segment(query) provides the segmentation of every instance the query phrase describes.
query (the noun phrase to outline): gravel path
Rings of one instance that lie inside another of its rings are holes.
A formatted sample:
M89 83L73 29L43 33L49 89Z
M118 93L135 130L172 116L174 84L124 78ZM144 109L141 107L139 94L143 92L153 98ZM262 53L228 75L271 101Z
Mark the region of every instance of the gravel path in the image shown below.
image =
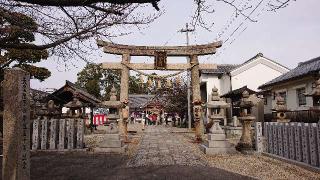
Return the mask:
M135 167L153 165L177 165L200 166L205 166L208 164L200 158L199 155L195 154L190 145L187 141L185 141L182 134L175 133L171 133L171 129L160 126L148 126L144 133L138 149L135 155L131 158L129 162L127 163L128 167Z

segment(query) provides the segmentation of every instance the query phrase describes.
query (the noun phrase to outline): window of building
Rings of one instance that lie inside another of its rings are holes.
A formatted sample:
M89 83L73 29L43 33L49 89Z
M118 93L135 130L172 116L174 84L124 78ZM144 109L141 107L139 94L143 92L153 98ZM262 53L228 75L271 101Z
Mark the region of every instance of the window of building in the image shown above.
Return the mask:
M304 105L306 105L306 97L304 93L305 93L305 88L300 88L296 90L297 94L298 104L299 106Z

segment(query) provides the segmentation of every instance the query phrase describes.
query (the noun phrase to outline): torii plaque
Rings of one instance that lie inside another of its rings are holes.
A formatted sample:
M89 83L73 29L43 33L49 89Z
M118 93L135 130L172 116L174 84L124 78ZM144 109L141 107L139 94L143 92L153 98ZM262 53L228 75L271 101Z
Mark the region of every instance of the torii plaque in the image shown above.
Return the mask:
M103 51L109 54L122 55L122 59L121 63L102 63L101 65L103 69L116 69L121 70L121 78L120 101L124 102L128 101L129 69L142 70L171 70L175 71L188 69L191 70L191 82L193 98L194 109L198 110L197 112L202 112L201 103L199 69L215 69L217 68L216 64L199 64L198 56L205 55L216 54L216 49L222 46L222 41L202 45L180 46L137 46L117 44L112 43L99 40L98 39L97 44L99 47L103 47ZM136 63L130 63L130 56L154 56L155 60L154 64ZM185 63L167 64L166 60L167 56L185 56L190 58L190 63ZM196 118L195 121L196 132L196 136L197 140L201 140L203 135L202 124L201 118ZM120 130L122 131L122 134L126 136L127 133L125 129L126 125L127 117L122 117L122 122L119 123ZM196 113L194 117L199 117L199 113Z

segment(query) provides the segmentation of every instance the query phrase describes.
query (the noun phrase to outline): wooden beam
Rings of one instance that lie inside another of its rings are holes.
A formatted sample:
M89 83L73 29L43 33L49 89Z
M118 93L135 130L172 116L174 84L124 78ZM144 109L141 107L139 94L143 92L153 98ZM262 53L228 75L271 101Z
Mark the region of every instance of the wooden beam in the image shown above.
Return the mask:
M127 54L134 56L155 56L155 52L158 51L165 51L167 54L167 56L181 56L202 55L216 54L216 49L222 46L222 42L220 41L202 45L179 46L138 46L128 45L116 44L104 41L99 40L98 39L97 44L99 47L103 47L103 50L105 53L114 54L120 55Z
M131 64L127 65L133 69L142 70L157 70L154 68L154 64L138 63L129 63ZM162 70L168 70L175 71L187 69L191 67L191 65L189 64L183 63L179 63L177 64L167 64L167 68ZM101 65L103 69L110 69L121 70L123 67L124 66L120 63L102 63ZM216 69L218 65L214 64L199 64L199 69Z

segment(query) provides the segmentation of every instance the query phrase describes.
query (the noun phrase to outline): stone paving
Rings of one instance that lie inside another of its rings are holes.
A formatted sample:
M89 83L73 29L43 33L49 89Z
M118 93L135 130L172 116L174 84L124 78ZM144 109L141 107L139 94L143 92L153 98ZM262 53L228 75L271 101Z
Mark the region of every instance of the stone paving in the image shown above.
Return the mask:
M154 165L178 165L201 166L205 166L208 164L199 158L201 157L194 153L191 147L191 143L184 140L182 133L172 133L170 128L168 128L161 126L148 126L145 130L141 141L138 149L136 153L127 164L130 167L134 167Z

